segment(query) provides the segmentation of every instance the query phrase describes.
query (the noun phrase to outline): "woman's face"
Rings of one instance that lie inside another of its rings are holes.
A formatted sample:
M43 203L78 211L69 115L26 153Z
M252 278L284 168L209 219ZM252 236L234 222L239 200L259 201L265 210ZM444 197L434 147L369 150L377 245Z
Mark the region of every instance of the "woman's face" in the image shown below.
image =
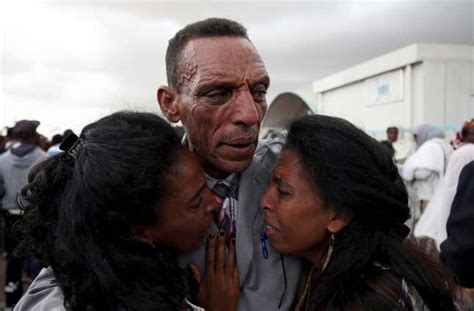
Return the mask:
M319 256L321 251L327 251L327 244L331 231L336 232L336 227L332 228L334 224L334 214L331 209L326 209L312 185L302 176L303 168L300 159L293 150L284 150L273 172L270 184L261 201L261 206L264 210L265 228L266 233L272 243L273 248L280 253L287 253L305 257L311 261Z
M171 172L165 178L164 196L157 204L156 212L157 210L158 219L156 223L148 227L147 237L153 244L170 247L179 251L185 252L193 250L201 246L207 234L209 227L213 220L214 211L218 205L206 185L204 176L200 165L196 157L190 152L184 149L179 149L177 153L178 160Z

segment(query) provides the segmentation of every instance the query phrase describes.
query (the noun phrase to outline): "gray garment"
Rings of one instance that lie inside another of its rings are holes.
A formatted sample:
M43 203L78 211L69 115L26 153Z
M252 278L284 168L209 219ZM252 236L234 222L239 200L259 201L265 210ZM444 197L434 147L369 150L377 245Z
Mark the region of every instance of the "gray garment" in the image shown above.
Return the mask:
M442 130L433 125L429 124L424 124L417 127L414 132L417 136L417 145L420 146L427 141L428 141L434 138L444 138L445 136Z
M29 171L36 165L46 159L47 154L38 147L36 147L30 152L21 157L13 154L11 149L0 156L0 180L2 180L5 191L5 195L2 199L2 209L10 209L15 208L15 204L16 194L27 184Z
M49 268L43 268L30 286L27 291L15 307L13 311L64 311L66 310L63 304L64 298L60 288L55 279L52 270Z
M269 240L266 241L268 252L268 259L263 258L260 235L263 230L263 211L259 206L261 197L268 185L272 170L282 145L282 141L269 141L259 147L249 168L241 173L238 196L236 248L241 290L238 305L238 311L257 310L261 311L288 310L293 305L301 273L301 260L291 256L282 256L274 251ZM199 249L178 259L183 267L186 263L194 263L199 267L201 274L205 274L205 244ZM218 228L213 224L210 229L210 233L216 232ZM281 308L277 309L281 298L282 300ZM286 273L286 291L285 286L284 273Z

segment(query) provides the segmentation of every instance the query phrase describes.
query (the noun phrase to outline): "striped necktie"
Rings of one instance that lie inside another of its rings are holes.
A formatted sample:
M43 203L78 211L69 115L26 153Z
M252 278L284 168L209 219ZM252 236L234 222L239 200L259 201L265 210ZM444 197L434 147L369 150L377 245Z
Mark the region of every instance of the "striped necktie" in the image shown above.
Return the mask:
M211 190L214 195L221 206L220 207L216 214L215 222L219 230L222 230L226 232L229 238L235 238L236 231L235 218L235 213L237 201L232 195L232 191L226 184L222 182L218 182Z

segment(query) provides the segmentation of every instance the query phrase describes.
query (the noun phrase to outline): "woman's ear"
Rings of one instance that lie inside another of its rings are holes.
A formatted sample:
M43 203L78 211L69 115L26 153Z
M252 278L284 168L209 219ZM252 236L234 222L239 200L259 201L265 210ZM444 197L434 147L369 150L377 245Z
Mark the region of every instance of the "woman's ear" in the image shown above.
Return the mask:
M343 213L337 214L333 211L329 222L327 226L327 230L332 233L337 233L341 230L351 221L352 217L352 215L348 213Z
M148 226L142 226L138 225L136 226L132 226L132 234L136 239L152 245L153 245L153 243L151 231L150 231Z
M180 121L179 106L178 94L174 88L167 86L160 86L157 91L157 99L162 112L170 122L176 123Z

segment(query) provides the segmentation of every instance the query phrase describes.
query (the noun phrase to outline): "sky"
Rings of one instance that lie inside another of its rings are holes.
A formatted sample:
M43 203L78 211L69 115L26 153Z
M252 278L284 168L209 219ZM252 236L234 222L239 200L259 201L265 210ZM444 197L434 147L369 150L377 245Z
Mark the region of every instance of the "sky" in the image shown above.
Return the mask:
M210 17L224 17L239 21L247 28L251 39L264 59L272 83L267 98L269 103L279 93L289 91L299 94L312 106L315 100L312 90L312 82L367 60L416 42L458 44L474 44L474 0L380 0L365 1L343 0L277 2L273 1L251 2L211 1L23 1L0 1L0 128L14 125L15 120L34 119L42 121L38 131L49 137L68 128L78 131L88 123L117 110L124 109L159 112L156 96L158 86L166 83L164 58L168 40L186 24Z

